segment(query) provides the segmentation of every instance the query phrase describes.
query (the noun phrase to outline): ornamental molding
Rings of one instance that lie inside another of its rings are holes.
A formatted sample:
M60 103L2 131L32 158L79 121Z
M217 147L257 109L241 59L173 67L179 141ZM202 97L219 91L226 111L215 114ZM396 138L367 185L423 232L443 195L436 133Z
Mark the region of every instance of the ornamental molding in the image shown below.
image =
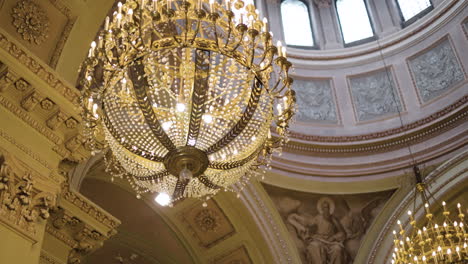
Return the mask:
M11 11L11 15L13 19L12 24L16 29L17 33L26 41L32 44L39 45L43 43L49 36L49 26L50 22L48 17L44 9L40 5L33 1L29 0L18 1Z
M453 112L460 109L465 109L468 101L468 94L454 103L424 118L408 124L392 129L384 131L360 135L354 136L320 136L303 134L298 132L292 131L290 133L292 140L296 139L304 141L326 143L347 143L363 141L374 140L380 138L388 138L388 137L404 133L418 128L423 127L439 119L444 118L448 121L456 116ZM287 146L291 145L293 141L291 141ZM462 110L457 112L464 112Z
M69 84L63 81L56 77L56 73L42 62L30 55L22 48L9 39L6 34L0 29L0 49L2 49L8 53L13 57L20 63L25 66L33 73L38 76L41 80L47 83L50 87L54 89L64 97L72 104L77 107L79 106L79 102L80 94L78 90Z
M415 144L422 141L439 135L447 131L451 128L453 128L465 123L468 117L468 105L452 116L429 126L426 126L417 131L389 139L382 139L382 140L370 143L360 143L346 146L340 145L323 145L294 142L292 141L286 144L285 149L291 151L296 151L308 153L329 153L338 155L341 154L356 153L369 154L369 152L381 152L399 149L407 146L407 144Z
M56 197L52 193L40 191L37 187L37 176L33 176L33 172L31 171L14 158L0 151L0 221L17 230L20 234L33 241L38 241L37 236L39 232L37 224L44 220L50 218L49 209L56 205Z
M295 263L294 258L294 252L290 252L290 250L295 250L295 247L290 247L283 236L288 234L282 231L280 226L283 222L277 222L273 216L271 208L266 205L264 200L258 192L257 188L262 188L260 184L256 185L251 184L243 190L241 197L240 197L245 205L254 217L259 228L264 237L264 240L267 241L270 248L271 255L275 257L279 263L286 263L290 264ZM274 207L273 211L277 211Z
M30 116L28 112L22 108L18 107L8 99L2 95L0 95L0 105L1 105L34 129L44 136L49 140L55 144L61 144L63 140L59 136L52 132L45 126L40 124L37 120Z

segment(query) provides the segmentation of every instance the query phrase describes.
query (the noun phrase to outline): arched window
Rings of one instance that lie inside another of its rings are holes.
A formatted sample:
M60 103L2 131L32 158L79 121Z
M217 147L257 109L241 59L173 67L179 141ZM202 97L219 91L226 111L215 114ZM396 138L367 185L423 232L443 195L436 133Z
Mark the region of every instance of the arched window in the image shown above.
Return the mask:
M305 3L299 0L285 0L281 2L281 16L284 35L285 41L287 45L298 46L307 46L311 47L314 46L314 41L312 32L311 21L309 13L309 9Z
M432 5L430 0L410 0L412 1L404 0L397 0L397 3L399 7L404 23L407 22L411 23L413 21L422 16L432 9Z
M336 7L344 43L347 44L353 43L362 40L372 38L374 34L373 30L368 13L367 7L364 0L336 0Z

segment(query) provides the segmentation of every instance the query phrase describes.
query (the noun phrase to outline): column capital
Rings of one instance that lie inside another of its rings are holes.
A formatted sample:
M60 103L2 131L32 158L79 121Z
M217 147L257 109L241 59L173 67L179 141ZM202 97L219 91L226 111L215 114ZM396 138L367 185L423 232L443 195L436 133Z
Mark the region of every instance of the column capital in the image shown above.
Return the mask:
M35 243L41 240L37 224L42 221L47 220L50 216L49 212L50 208L54 207L56 203L56 194L46 191L40 189L45 184L41 183L40 176L12 156L8 154L0 149L0 221L18 233L22 236Z

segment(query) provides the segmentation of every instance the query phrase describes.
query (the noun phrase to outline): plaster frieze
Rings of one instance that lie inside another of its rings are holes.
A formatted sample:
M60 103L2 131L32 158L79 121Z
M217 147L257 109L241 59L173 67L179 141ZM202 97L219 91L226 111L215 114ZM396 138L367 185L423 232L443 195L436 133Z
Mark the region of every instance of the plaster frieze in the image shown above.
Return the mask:
M33 241L37 241L40 239L37 236L39 231L37 225L40 221L47 220L50 216L49 209L55 206L56 200L55 195L49 192L38 189L38 176L33 176L34 172L30 170L10 155L0 151L0 221L8 225L25 237Z

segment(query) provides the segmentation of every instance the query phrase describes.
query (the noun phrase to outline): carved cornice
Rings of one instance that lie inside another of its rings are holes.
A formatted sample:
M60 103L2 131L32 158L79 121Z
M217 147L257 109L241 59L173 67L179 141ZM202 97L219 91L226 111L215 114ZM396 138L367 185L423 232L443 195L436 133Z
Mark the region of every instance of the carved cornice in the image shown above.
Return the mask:
M115 229L120 225L120 221L102 209L92 203L80 194L70 189L68 185L66 185L62 194L62 198L67 201L74 205L89 216L93 218L100 223L104 225L110 229Z
M7 109L45 137L56 145L52 149L63 158L67 158L71 160L79 161L83 159L87 151L76 151L83 146L83 137L79 134L80 128L80 123L78 119L68 114L57 104L22 78L8 67L0 63L0 105ZM35 112L47 112L46 116ZM37 104L41 106L39 109L36 108ZM12 86L17 88L13 90ZM39 111L33 111L35 109Z
M27 67L31 72L35 74L52 88L54 89L75 106L79 106L79 99L80 95L77 89L65 82L56 77L56 73L51 69L40 61L32 56L29 55L24 49L13 42L9 40L6 34L0 31L0 49L4 50L16 59L23 65Z
M105 240L106 240L116 232L110 232L107 234L102 234L89 225L72 214L71 212L60 207L57 207L51 211L51 217L46 227L47 233L53 236L66 245L71 249L68 258L68 263L72 264L76 264L81 262L82 257L94 251L102 246Z
M364 153L380 151L386 151L406 147L408 143L412 144L438 135L450 128L465 123L468 116L468 106L465 105L468 101L468 96L465 96L455 103L425 118L409 124L393 129L385 131L368 134L353 136L334 136L327 137L301 134L295 132L291 132L292 139L285 147L286 150L319 153L331 153L335 154L344 153ZM317 142L321 144L306 143L294 141L294 139L299 139L305 141Z
M13 228L19 232L24 236L36 242L38 231L36 224L41 221L49 218L49 209L55 205L56 199L52 193L44 192L38 189L36 180L33 176L33 172L29 170L12 157L4 153L0 152L0 220Z
M76 264L80 263L82 258L102 246L104 242L116 233L116 227L121 224L118 220L79 194L69 189L68 184L65 184L56 208L51 211L51 218L47 221L46 232L54 237L70 248L67 263L72 264Z

